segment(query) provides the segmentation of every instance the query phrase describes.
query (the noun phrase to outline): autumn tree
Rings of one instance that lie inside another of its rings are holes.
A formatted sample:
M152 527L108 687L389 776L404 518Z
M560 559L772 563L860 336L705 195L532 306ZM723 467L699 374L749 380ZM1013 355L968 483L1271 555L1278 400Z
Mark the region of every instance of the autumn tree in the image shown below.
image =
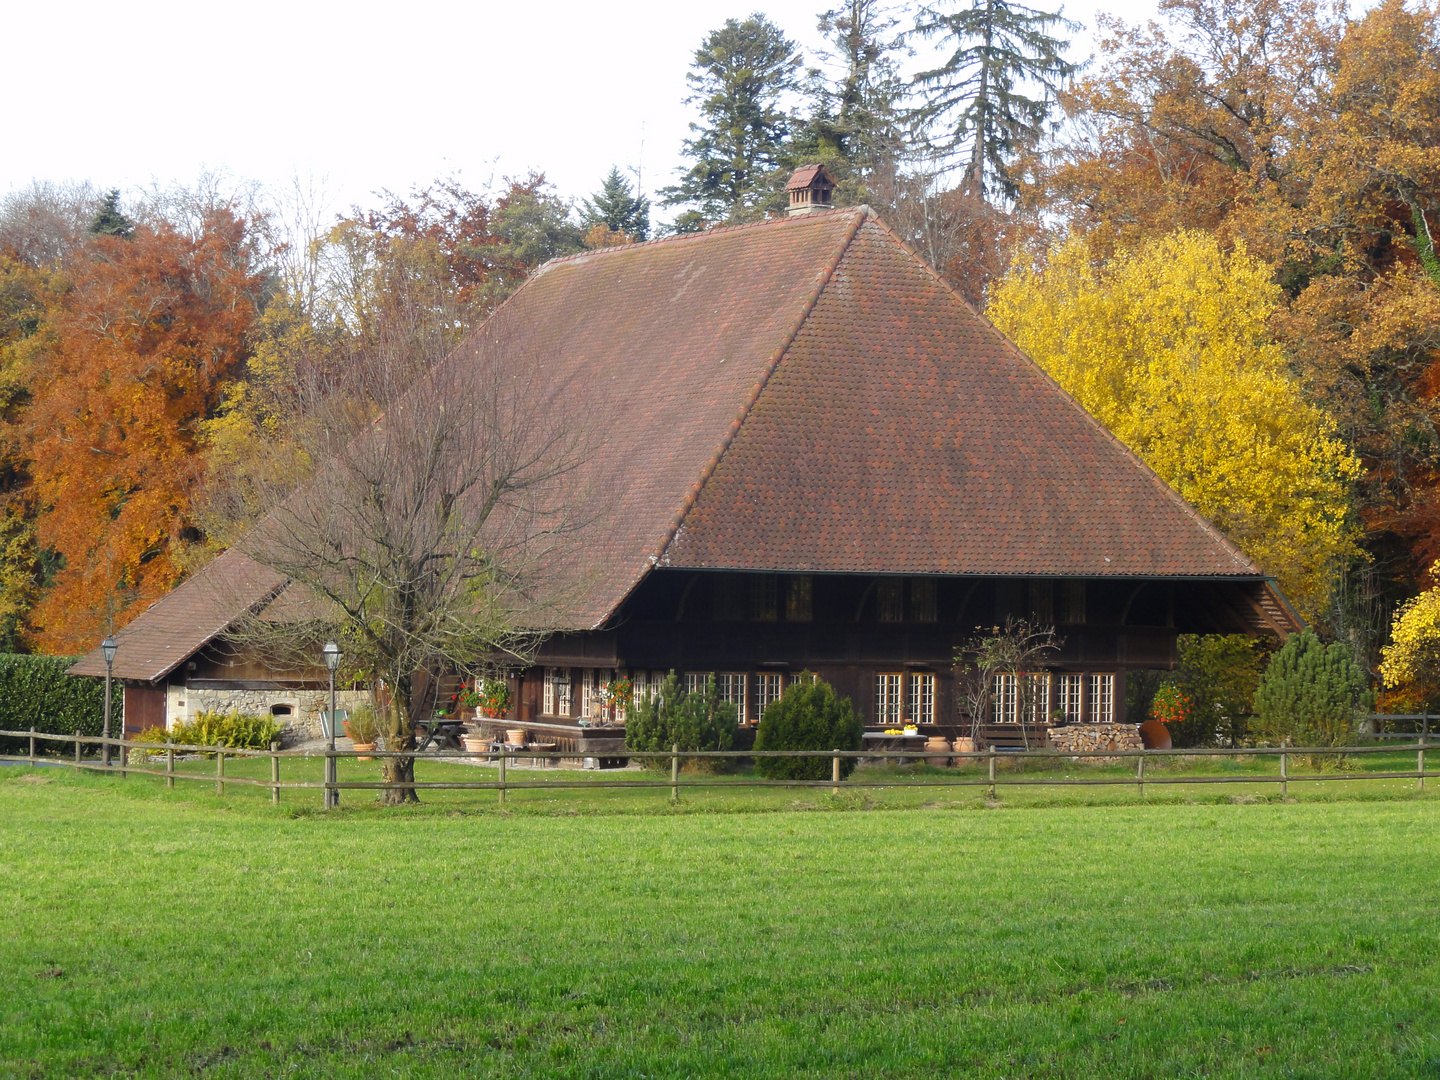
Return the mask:
M31 367L23 444L39 506L38 544L56 555L55 579L33 614L39 642L44 648L64 652L86 645L171 588L181 576L186 549L199 538L190 511L200 426L219 404L222 387L241 372L247 355L247 338L263 288L244 220L220 211L194 236L183 235L163 223L136 227L132 235L96 235L70 266L67 292L45 314L48 339Z
M782 209L786 143L797 122L789 98L800 89L801 56L795 43L764 15L757 13L744 20L731 19L707 36L696 53L687 81L692 91L686 102L698 106L702 120L689 126L694 136L684 142L683 154L694 162L676 184L663 190L666 205L688 207L676 221L679 231L691 231L713 223L752 220L770 209Z
M1208 235L1182 231L1142 249L1101 259L1083 237L1072 238L1040 268L1018 269L996 287L989 316L1103 424L1282 585L1308 619L1326 616L1337 569L1358 554L1349 492L1360 465L1338 437L1333 419L1305 399L1267 325L1281 294L1264 264L1241 251L1227 252Z

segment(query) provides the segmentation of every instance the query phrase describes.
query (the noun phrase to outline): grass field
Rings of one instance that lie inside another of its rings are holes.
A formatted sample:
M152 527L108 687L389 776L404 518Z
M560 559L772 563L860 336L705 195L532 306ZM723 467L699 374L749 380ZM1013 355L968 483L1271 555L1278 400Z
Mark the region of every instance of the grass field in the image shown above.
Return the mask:
M1134 792L1101 790L1129 805L979 808L975 792L949 802L932 789L871 792L872 812L824 812L859 806L859 796L806 792L723 793L723 802L690 791L676 813L658 792L525 792L507 814L430 799L424 809L388 811L354 805L330 816L298 804L269 808L264 791L165 790L151 781L12 768L0 769L1 1076L407 1077L1051 1077L1440 1077L1440 800L1390 791L1387 798L1138 805Z

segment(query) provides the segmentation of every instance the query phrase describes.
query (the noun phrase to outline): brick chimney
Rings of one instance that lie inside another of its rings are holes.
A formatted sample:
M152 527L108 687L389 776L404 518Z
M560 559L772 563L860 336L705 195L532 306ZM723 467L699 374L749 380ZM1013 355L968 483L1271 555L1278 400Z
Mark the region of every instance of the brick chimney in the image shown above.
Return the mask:
M788 215L798 215L812 213L829 209L835 184L822 163L799 168L793 173L786 186L789 197Z

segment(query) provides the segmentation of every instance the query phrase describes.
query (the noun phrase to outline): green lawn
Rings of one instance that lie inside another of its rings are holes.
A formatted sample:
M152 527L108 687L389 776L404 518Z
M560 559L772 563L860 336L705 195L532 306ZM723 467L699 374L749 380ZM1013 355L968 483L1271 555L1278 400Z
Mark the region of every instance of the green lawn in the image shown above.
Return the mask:
M280 810L235 786L220 800L207 785L168 793L151 781L0 768L0 969L4 974L0 1076L409 1077L1029 1077L1440 1077L1440 800L1391 791L1388 798L1186 804L1176 796L1146 807L1121 789L1122 806L1016 807L1002 787L1002 809L981 810L982 796L888 789L870 794L884 812L820 812L857 806L860 795L794 792L686 794L679 814L666 809L664 792L542 792L512 795L517 813L434 797L423 810L311 812L319 793L288 793Z

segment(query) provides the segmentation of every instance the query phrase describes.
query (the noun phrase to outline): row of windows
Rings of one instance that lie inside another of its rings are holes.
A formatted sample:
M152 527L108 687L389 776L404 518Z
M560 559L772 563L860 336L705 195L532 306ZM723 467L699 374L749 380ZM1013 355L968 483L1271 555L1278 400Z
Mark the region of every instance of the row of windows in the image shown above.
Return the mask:
M715 580L715 618L724 621L777 621L808 622L813 618L814 581L812 575L785 575L770 573L728 574ZM1040 624L1083 624L1086 616L1086 585L1085 581L1009 580L997 583L996 616L1025 614ZM875 620L883 623L938 622L937 580L923 577L886 577L875 580L873 602Z
M1033 675L1000 674L995 676L992 688L992 720L997 723L1036 722L1079 723L1108 723L1114 719L1114 674L1041 673Z
M660 693L667 675L665 671L621 671L602 669L585 669L580 680L578 713L574 708L576 703L571 668L546 668L543 688L543 715L600 719L613 696L612 683L627 677L631 688L631 700L637 703ZM719 699L736 704L742 722L756 722L770 703L779 698L786 687L806 677L813 681L816 676L773 672L750 673L740 672L688 672L684 675L686 690L691 693L698 692L709 677L715 679ZM622 703L616 702L615 719L623 721L627 715Z

